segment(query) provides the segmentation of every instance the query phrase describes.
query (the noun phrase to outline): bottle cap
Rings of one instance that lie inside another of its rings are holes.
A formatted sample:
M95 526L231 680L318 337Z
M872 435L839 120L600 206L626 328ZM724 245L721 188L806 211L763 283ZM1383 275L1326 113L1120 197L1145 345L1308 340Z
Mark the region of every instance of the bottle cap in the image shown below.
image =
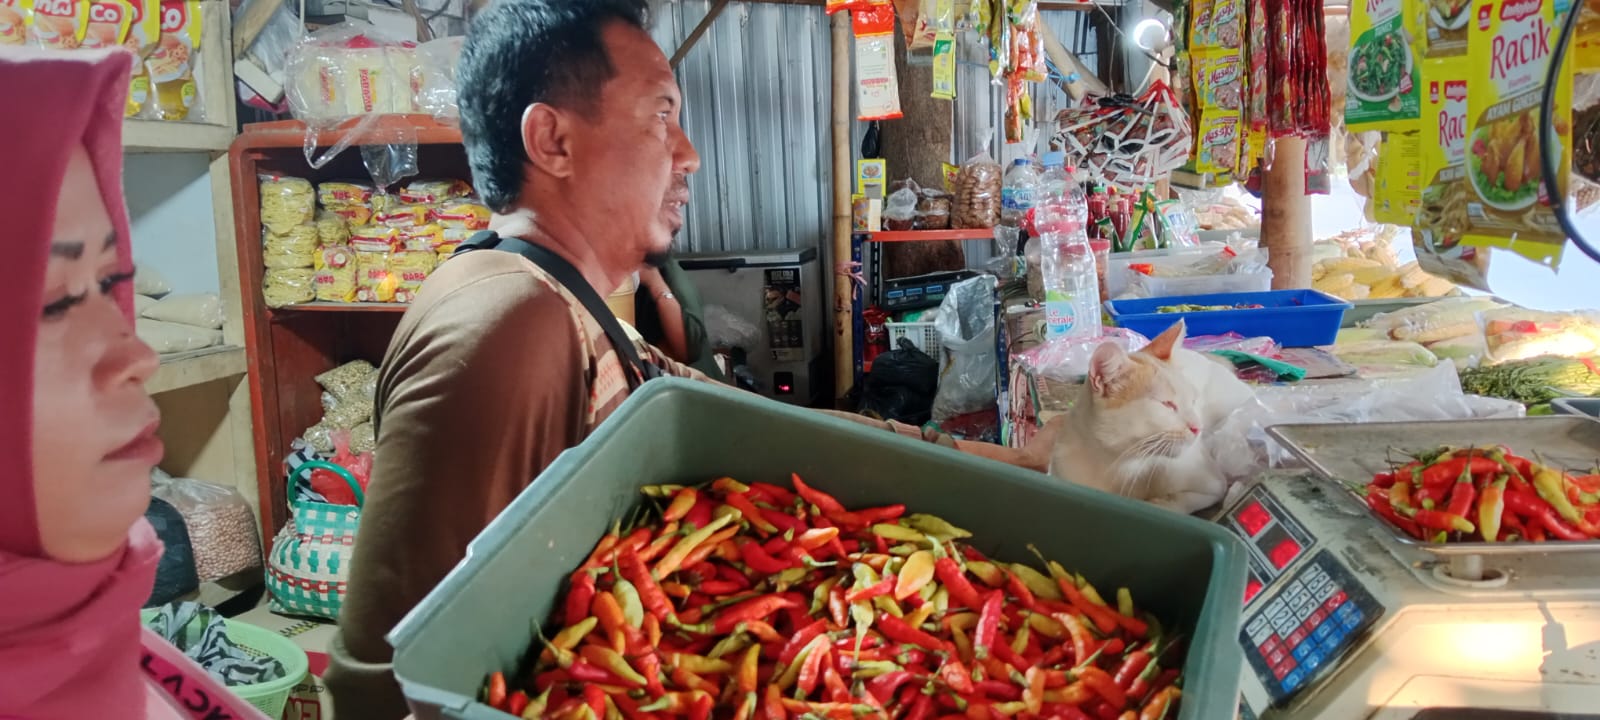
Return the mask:
M1032 162L1026 158L1018 158L1013 161L1013 165L1016 166L1028 165Z

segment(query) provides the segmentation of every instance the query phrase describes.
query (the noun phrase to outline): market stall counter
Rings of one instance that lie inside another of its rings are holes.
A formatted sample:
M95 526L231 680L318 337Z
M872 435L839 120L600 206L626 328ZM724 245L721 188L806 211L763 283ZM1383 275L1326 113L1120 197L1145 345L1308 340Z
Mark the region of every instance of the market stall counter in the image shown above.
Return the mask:
M942 648L929 654L930 668L943 664L941 684L964 685L970 674L955 658L960 647L987 648L998 621L1001 635L1028 635L1015 620L1029 616L1019 606L1047 607L1048 579L1036 597L1015 584L1024 572L1015 563L1032 563L1031 549L1067 568L1053 574L1070 601L1080 604L1095 584L1104 589L1104 605L1089 609L1089 616L1113 621L1099 638L1121 637L1118 627L1133 619L1135 601L1175 639L1180 632L1188 651L1166 666L1182 672L1181 711L1168 717L1197 720L1231 715L1238 699L1240 648L1236 640L1247 563L1241 542L1216 525L890 434L865 433L853 424L724 389L667 379L649 382L592 437L560 458L474 541L465 560L390 634L398 677L419 719L508 717L482 703L505 699L506 691L527 688L530 668L548 676L556 666L532 667L541 647L530 627L553 641L582 633L590 618L574 621L565 578L583 565L612 524L640 507L640 489L664 483L702 484L725 476L787 494L792 472L851 511L903 504L902 512L934 514L966 529L929 530L922 540L905 540L915 517L878 521L870 530L899 536L895 547L911 551L902 566L894 549L877 558L885 573L897 567L907 580L890 583L894 596L874 595L879 584L841 580L840 603L849 602L849 621L859 635L840 630L809 655L849 660L851 638L885 634L916 645ZM952 646L942 637L958 624L929 622L920 605L940 605L938 590L919 601L914 570L918 548L964 563L973 574L986 555L1014 581L1005 592L979 575L939 571L951 613L975 620L969 646L958 633ZM737 629L719 644L740 645L722 664L749 668L726 688L737 708L747 695L733 684L754 686L757 673L772 696L791 673L780 672L781 658L737 637L746 631ZM842 549L848 555L829 554L818 544L814 560L782 573L752 578L757 592L793 573L792 587L805 587L809 577L843 571L844 575L873 574L871 551ZM1015 703L1063 702L1082 687L1045 690L1048 672L1040 661L1029 667L1030 690ZM853 521L796 481L793 488L809 503L778 503L794 509L790 519L836 517L845 526ZM997 642L988 656L958 653L976 668L1004 656L1012 668L1035 648L1026 637L1003 650ZM1124 652L1108 646L1087 653L1087 643L1101 643L1083 632L1074 663L1085 676L1107 674L1094 668L1104 654ZM890 690L891 703L957 701L953 694L920 695L920 682ZM804 622L822 626L799 604L766 616L777 629ZM642 593L657 582L630 569L638 554L630 549L622 552L619 572ZM686 632L685 642L713 643L714 637L690 639L696 633L670 614L658 624L669 640ZM987 612L954 612L972 587L983 588ZM1075 657L1072 642L1036 635L1061 657ZM725 624L720 605L697 622ZM872 537L853 530L845 542L867 546ZM839 679L831 660L824 671L811 667L811 687L819 673ZM829 703L804 703L784 691L782 704L821 707ZM611 595L612 577L601 577L598 597ZM992 670L986 676L1015 692L1018 687ZM697 582L668 570L658 580ZM558 606L567 608L567 623L550 620ZM834 534L820 526L795 537ZM740 556L757 542L741 536ZM642 625L648 631L657 615L653 606ZM899 611L924 618L896 623ZM707 676L717 675L714 661L700 666ZM911 645L891 644L894 653L909 654ZM1068 610L1062 622L1083 630ZM604 651L582 647L584 657L605 655ZM960 547L939 537L966 537ZM505 673L497 694L492 674ZM657 702L686 701L690 692ZM982 697L982 683L964 697ZM718 557L737 573L743 565ZM796 592L779 589L777 603ZM770 522L786 521L782 515L763 515ZM681 653L666 653L671 662L683 661ZM865 669L846 664L846 676ZM633 702L613 694L602 701ZM717 491L702 486L701 497Z

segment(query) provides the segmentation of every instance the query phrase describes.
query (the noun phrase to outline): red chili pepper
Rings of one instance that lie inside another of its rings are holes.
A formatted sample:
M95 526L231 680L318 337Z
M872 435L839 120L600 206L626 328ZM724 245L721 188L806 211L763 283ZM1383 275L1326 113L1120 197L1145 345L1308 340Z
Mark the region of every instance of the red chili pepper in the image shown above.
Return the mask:
M1416 511L1414 518L1419 526L1426 529L1452 532L1473 533L1476 529L1475 525L1464 517L1446 512L1425 509Z
M1454 457L1424 469L1419 473L1421 485L1425 487L1447 487L1465 474L1469 483L1472 477L1486 473L1491 474L1498 473L1501 469L1500 463L1482 454L1471 457Z
M692 487L685 487L678 491L661 517L662 522L670 522L683 519L693 507L699 498L699 491Z
M974 685L976 691L998 700L1008 702L1022 699L1022 689L1007 682L989 679L978 682Z
M650 573L643 559L631 548L627 548L620 558L620 572L637 588L644 608L663 622L674 617L672 605L664 592Z
M952 607L962 607L977 609L983 606L984 598L970 582L954 559L947 556L935 560L935 574L939 581L947 591Z
M1006 642L996 642L992 649L994 657L1014 669L1019 673L1024 673L1031 665L1022 657Z
M973 637L973 649L975 658L982 659L988 656L990 648L994 643L998 632L1002 604L1004 599L1001 591L993 590L982 604L982 610Z
M845 513L846 509L832 496L812 488L803 481L798 474L793 474L792 479L796 492L808 503L815 506L823 515L828 516Z
M802 663L798 676L797 686L802 698L812 694L821 678L822 670L826 660L831 655L831 648L823 645L813 646L812 651L808 653Z
M595 576L586 570L580 569L570 577L570 586L565 602L563 617L563 625L568 626L575 625L589 615L590 605L596 590L596 581Z
M1463 476L1462 480L1458 481L1451 493L1446 510L1451 514L1466 517L1470 514L1477 491L1474 481L1469 476Z
M794 493L787 489L780 486L768 483L757 482L750 485L750 494L758 501L765 501L777 506L792 507L797 499Z
M682 523L695 529L702 528L711 522L715 508L714 502L706 495L702 494L683 519Z
M911 706L903 720L929 720L933 717L934 709L934 701L932 697L924 694L919 694Z
M1378 515L1404 531L1411 536L1423 540L1422 532L1415 522L1396 513L1390 504L1387 493L1381 492L1367 495L1367 503Z
M1539 515L1538 519L1546 530L1552 535L1562 540L1575 541L1589 540L1591 537L1560 518L1553 509Z
M1122 622L1118 618L1120 614L1108 607L1096 604L1085 597L1075 583L1063 578L1057 578L1057 585L1074 609L1087 617L1102 634L1108 634L1115 630Z
M1128 706L1128 695L1115 681L1108 673L1096 666L1091 665L1082 669L1079 673L1081 681L1090 689L1119 711Z
M775 527L779 534L788 533L797 534L804 531L807 526L800 520L794 517L775 510L760 509L761 515L764 520Z
M766 575L776 574L785 570L790 566L788 562L773 557L763 550L759 544L753 541L746 541L741 543L739 548L742 558L746 565L756 572Z
M855 511L853 514L856 519L868 525L895 520L903 516L906 510L906 506L902 504L895 504L886 506Z
M726 504L739 511L745 521L763 534L773 534L780 532L778 528L767 520L765 516L751 501L746 494L730 493L722 498Z
M917 628L913 628L903 620L887 613L882 613L875 626L892 641L915 645L931 652L942 652L947 649L944 642Z
M529 697L524 691L519 690L510 695L507 701L507 711L514 716L520 717L531 701Z
M1148 651L1142 649L1133 651L1126 656L1114 675L1114 679L1117 685L1125 690L1130 690L1139 676L1151 663L1152 657Z
M1375 475L1370 487L1383 488L1387 488L1393 485L1396 480L1396 473L1392 472L1380 472Z
M572 665L566 669L571 682L584 683L618 684L620 679L603 669L593 665L584 660L580 659L574 661Z
M1003 571L1006 577L1006 590L1015 597L1022 607L1034 611L1038 611L1038 607L1033 594L1017 574L1008 570Z
M696 589L700 592L712 596L731 595L746 589L748 585L741 586L738 582L727 580L707 580L700 583ZM691 605L696 604L691 601Z
M938 677L949 687L959 693L972 693L974 689L974 684L969 670L955 657L951 655L939 669Z
M502 672L496 671L490 675L485 692L485 703L496 709L503 710L507 709L507 686L505 677Z
M916 678L909 672L904 670L896 670L878 676L867 681L866 686L866 691L882 703L888 704L900 688Z
M879 582L871 586L854 590L846 596L847 602L853 603L870 600L877 597L886 596L893 592L897 579L895 575L889 575Z
M586 685L582 692L585 703L594 714L596 718L604 718L606 713L606 694L601 688L595 685Z
M779 656L779 664L785 666L791 664L802 649L817 637L827 631L827 620L818 620L794 632Z
M798 593L774 593L746 600L723 610L713 622L713 632L719 635L729 633L742 623L749 621L762 619L784 608L806 607L806 600Z

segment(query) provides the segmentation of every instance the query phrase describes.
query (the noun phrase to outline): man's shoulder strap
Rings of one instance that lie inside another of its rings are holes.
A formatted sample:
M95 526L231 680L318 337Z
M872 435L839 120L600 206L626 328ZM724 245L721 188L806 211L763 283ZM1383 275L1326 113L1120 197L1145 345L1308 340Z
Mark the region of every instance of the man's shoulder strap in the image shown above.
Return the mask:
M588 314L596 320L623 361L630 388L635 390L644 381L661 375L659 369L642 359L635 345L609 307L577 269L563 258L547 249L519 238L503 237L492 231L482 231L474 235L458 247L451 257L478 250L498 250L521 255L543 270L560 284L583 305Z

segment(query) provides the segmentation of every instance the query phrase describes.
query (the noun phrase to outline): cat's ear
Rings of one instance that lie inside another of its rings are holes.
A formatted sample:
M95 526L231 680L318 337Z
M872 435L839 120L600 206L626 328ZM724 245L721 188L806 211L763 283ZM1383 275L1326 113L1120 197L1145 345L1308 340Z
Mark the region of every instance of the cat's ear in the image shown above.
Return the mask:
M1145 347L1143 351L1162 361L1169 361L1175 348L1181 347L1186 334L1186 323L1180 318L1177 323L1155 338Z
M1115 342L1104 342L1098 346L1091 357L1088 378L1089 385L1096 395L1103 398L1110 396L1115 385L1115 381L1123 371L1128 359L1126 352Z

